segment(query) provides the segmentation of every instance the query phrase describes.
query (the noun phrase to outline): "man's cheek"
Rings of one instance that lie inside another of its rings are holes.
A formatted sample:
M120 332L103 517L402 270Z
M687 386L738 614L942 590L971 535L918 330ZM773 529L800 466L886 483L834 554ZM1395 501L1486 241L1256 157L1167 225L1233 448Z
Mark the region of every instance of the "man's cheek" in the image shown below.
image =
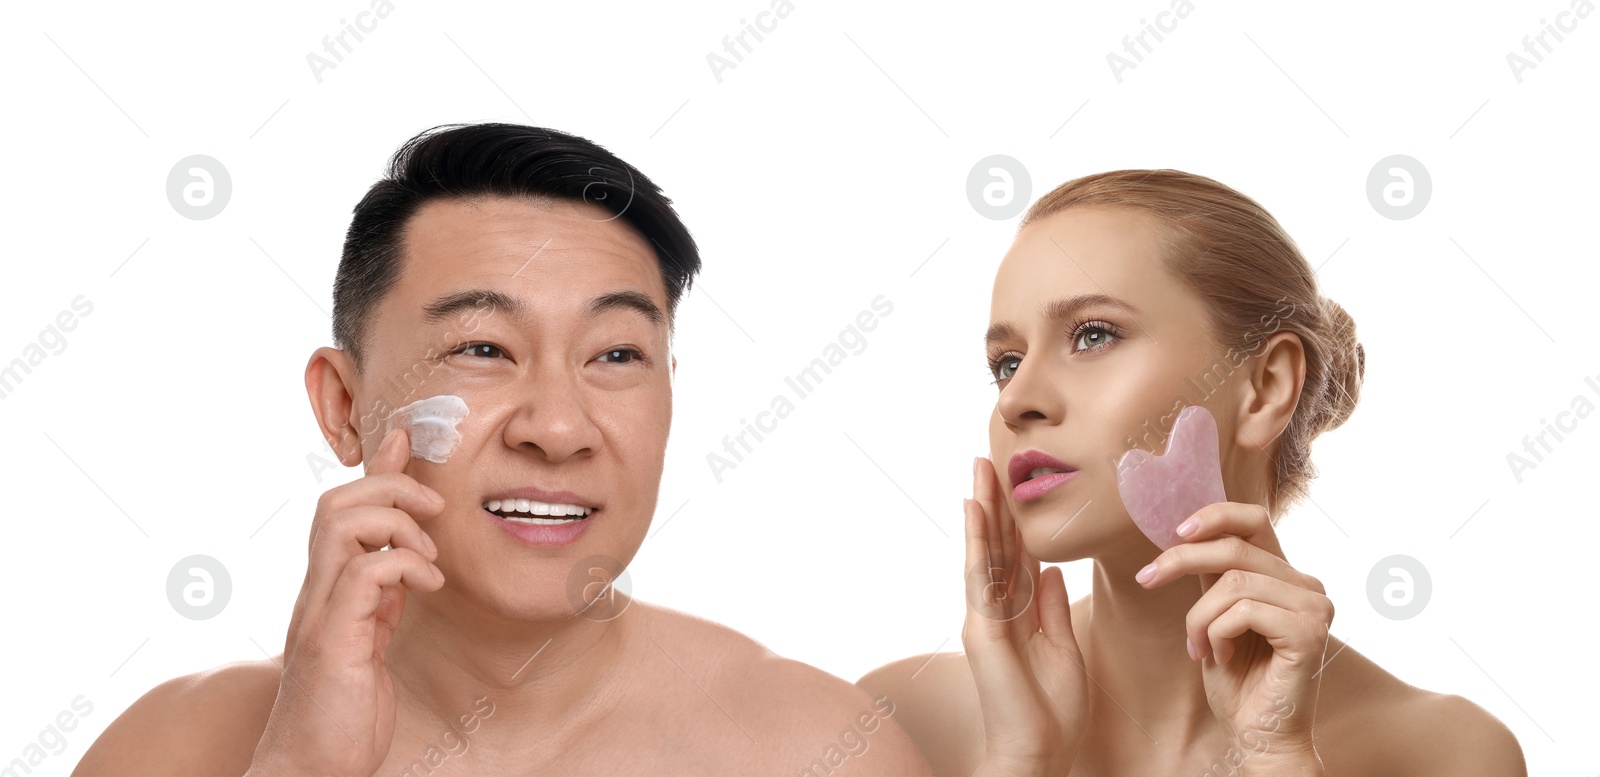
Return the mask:
M654 401L644 398L634 398L608 404L591 415L590 421L602 430L608 442L618 448L617 455L627 465L630 472L659 472L664 463L665 452L671 424L671 405L669 401Z

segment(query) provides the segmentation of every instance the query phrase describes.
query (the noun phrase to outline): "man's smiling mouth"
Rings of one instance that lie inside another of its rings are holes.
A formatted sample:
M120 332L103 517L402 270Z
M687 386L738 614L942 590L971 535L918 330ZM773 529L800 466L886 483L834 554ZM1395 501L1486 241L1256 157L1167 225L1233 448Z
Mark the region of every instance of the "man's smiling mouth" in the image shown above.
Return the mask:
M540 502L526 499L493 500L484 503L484 509L504 519L515 522L539 525L558 525L584 519L594 512L594 508L573 504Z

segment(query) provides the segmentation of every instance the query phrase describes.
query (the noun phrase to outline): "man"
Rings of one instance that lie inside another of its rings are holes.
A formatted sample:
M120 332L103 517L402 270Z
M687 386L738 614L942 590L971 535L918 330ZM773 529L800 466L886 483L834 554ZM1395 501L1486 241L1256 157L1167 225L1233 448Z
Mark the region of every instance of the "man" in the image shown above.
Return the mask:
M146 694L111 725L80 762L76 774L871 774L928 774L927 764L893 719L893 703L811 667L775 656L748 638L717 624L632 600L610 584L637 552L654 514L671 413L673 314L701 265L694 241L656 185L633 167L585 139L534 127L486 123L426 132L408 142L355 210L335 284L334 348L317 348L306 369L306 387L322 433L347 467L365 462L366 476L322 495L311 528L308 570L280 657L222 667L166 682ZM458 397L467 410L445 455L413 456L412 441L449 435L433 425L389 428L399 409L432 397Z

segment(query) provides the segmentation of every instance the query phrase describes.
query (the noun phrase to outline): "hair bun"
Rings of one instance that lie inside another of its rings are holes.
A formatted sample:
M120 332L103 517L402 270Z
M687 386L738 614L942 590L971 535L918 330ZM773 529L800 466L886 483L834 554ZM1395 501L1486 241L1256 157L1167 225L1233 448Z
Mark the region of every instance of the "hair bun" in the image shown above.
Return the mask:
M1326 379L1317 416L1320 422L1313 427L1322 432L1337 428L1347 420L1357 404L1364 375L1365 359L1364 349L1357 339L1355 323L1346 310L1336 302L1326 297L1320 297L1321 317L1329 352L1326 356Z

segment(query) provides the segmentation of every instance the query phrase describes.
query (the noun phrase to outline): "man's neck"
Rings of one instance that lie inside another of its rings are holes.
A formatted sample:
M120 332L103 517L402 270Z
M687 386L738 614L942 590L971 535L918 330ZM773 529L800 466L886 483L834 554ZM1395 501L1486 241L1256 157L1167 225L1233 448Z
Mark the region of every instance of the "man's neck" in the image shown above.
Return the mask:
M639 608L628 608L613 620L599 621L576 616L546 621L521 621L508 619L465 600L442 592L421 596L409 591L406 607L387 654L388 668L394 680L399 711L447 728L457 728L460 716L492 704L494 720L486 721L473 740L496 744L489 749L508 755L522 749L547 752L551 743L563 741L565 732L576 731L608 709L624 676Z

